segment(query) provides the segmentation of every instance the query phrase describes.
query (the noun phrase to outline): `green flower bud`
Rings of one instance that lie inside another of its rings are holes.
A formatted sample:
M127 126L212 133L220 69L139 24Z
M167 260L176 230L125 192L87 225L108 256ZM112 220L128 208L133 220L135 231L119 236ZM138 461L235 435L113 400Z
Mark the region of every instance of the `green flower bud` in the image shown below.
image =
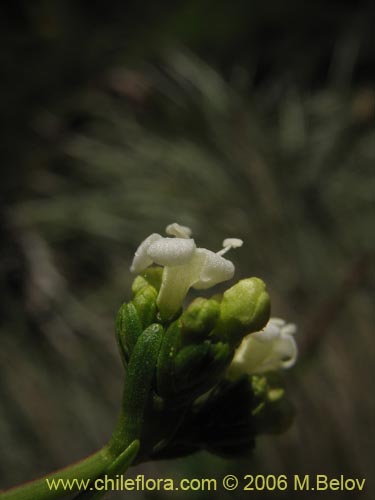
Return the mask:
M159 291L161 284L163 268L159 267L152 267L146 269L139 274L134 280L132 286L132 290L133 294L137 294L140 289L147 285L154 287L157 292Z
M138 313L143 329L145 328L156 320L157 308L156 301L158 293L158 288L160 285L161 273L161 269L156 268L146 270L142 275L136 277L132 285L132 289L134 296L132 301Z
M181 317L182 325L182 332L185 341L189 342L189 340L193 341L200 339L205 339L214 326L218 319L220 314L220 306L218 302L211 299L197 298L188 307Z
M133 349L138 339L142 332L142 325L137 311L134 305L131 303L124 303L120 308L117 314L115 327L116 337L122 361L125 367L126 367Z
M149 282L146 276L138 276L134 281L132 287L134 297L132 301L128 303L124 303L120 308L117 314L116 321L116 335L120 353L124 366L126 366L135 345L143 330L156 321L157 309L156 303L157 291Z
M134 347L143 330L156 321L157 308L156 301L161 278L161 269L157 268L148 269L134 279L132 286L134 297L131 302L122 304L117 314L115 329L118 346L124 367L126 367Z
M226 291L220 304L220 316L215 328L210 334L230 343L231 346L237 346L245 335L262 329L266 324L270 315L270 301L269 296L265 289L265 283L260 279L255 277L242 280Z
M154 287L147 285L140 289L133 299L132 302L137 311L140 320L143 328L144 329L156 320L157 308L156 303L157 293Z

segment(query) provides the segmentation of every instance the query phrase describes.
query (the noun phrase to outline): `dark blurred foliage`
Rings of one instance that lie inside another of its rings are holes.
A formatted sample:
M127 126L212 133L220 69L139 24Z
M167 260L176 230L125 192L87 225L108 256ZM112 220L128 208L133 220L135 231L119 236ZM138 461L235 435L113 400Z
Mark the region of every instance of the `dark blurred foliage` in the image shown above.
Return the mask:
M1 126L0 283L2 300L0 307L0 480L3 487L40 475L96 450L109 437L119 408L122 382L113 329L115 310L130 294L129 264L136 246L144 237L174 221L191 226L200 244L215 250L226 236L242 237L246 245L233 254L238 278L257 274L267 281L273 302L273 313L299 324L300 362L285 378L297 413L295 424L284 436L260 439L252 458L225 461L203 454L189 459L148 464L140 470L153 477L214 477L230 473L321 473L371 478L374 407L372 394L374 316L370 293L373 282L373 252L374 76L371 2L337 1L245 1L119 2L44 0L1 3ZM275 498L291 498L289 492L274 494Z

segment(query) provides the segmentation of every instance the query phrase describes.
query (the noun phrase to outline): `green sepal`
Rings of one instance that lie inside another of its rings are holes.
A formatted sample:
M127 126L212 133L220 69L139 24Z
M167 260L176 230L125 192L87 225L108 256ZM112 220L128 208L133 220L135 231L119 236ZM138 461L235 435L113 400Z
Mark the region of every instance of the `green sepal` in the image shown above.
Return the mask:
M157 392L160 397L168 397L175 393L174 379L175 357L176 356L181 344L181 326L180 321L175 321L168 328L164 335L159 354L157 365Z
M258 278L249 278L240 281L223 293L223 298L220 304L220 316L215 327L211 333L212 336L228 342L231 346L236 347L241 341L244 336L250 333L261 330L269 320L270 312L270 300L263 281Z
M110 448L116 452L119 448L123 449L127 446L134 440L140 438L142 430L145 409L148 401L152 394L158 356L164 332L163 327L159 324L152 324L142 332L137 341L129 361L125 383L123 399L123 407L118 424L112 436L110 444Z
M148 284L138 290L134 297L132 301L136 309L143 329L145 328L156 320L157 308L156 304L157 292L155 288Z
M131 303L124 303L119 310L116 319L116 335L121 357L125 366L127 365L133 349L143 329L136 307Z

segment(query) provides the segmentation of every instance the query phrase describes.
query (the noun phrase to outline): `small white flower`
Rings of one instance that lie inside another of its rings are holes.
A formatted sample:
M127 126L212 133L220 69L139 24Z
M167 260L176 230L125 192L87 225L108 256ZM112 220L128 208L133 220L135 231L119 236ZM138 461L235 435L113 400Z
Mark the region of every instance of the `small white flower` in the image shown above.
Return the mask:
M206 249L196 247L194 240L190 238L191 230L187 227L174 223L166 227L166 233L175 237L163 237L157 233L153 233L141 243L136 252L130 270L137 274L154 263L164 267L161 286L157 300L160 313L165 319L174 315L181 306L184 298L190 287L197 289L205 289L232 278L235 270L233 263L221 256L231 248L236 248L242 246L242 240L234 238L224 239L222 250L216 253Z
M263 330L246 336L236 351L228 372L229 378L235 378L246 373L249 374L261 373L274 370L289 368L295 364L298 353L297 345L294 336L297 329L296 325L289 323L287 324L284 320L277 318L271 318Z

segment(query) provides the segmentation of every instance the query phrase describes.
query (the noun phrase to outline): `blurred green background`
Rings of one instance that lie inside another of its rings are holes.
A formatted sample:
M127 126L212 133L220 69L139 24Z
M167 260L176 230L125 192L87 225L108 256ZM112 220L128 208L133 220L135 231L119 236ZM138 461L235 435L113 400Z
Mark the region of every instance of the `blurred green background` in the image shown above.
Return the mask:
M174 221L191 226L198 244L218 250L224 237L241 237L246 245L230 255L236 265L236 279L254 275L265 279L272 297L273 315L298 323L299 364L284 377L297 414L293 427L285 435L262 437L250 458L229 462L204 453L184 459L146 464L132 471L152 477L221 477L227 474L323 474L367 478L367 491L357 498L371 498L374 436L374 313L370 293L373 287L374 209L374 53L371 2L270 0L152 2L21 0L1 3L1 113L0 290L0 488L10 486L43 474L81 458L101 447L110 436L120 404L122 373L113 330L114 315L121 302L129 298L131 277L128 269L136 247L150 232L163 232L165 226ZM162 498L165 493L132 493L132 498ZM270 493L269 498L286 499L294 495L290 491ZM196 491L194 498L204 499L219 495ZM248 498L249 492L227 493L233 498ZM172 493L170 498L185 499L193 494ZM331 498L332 493L322 492L318 498Z

